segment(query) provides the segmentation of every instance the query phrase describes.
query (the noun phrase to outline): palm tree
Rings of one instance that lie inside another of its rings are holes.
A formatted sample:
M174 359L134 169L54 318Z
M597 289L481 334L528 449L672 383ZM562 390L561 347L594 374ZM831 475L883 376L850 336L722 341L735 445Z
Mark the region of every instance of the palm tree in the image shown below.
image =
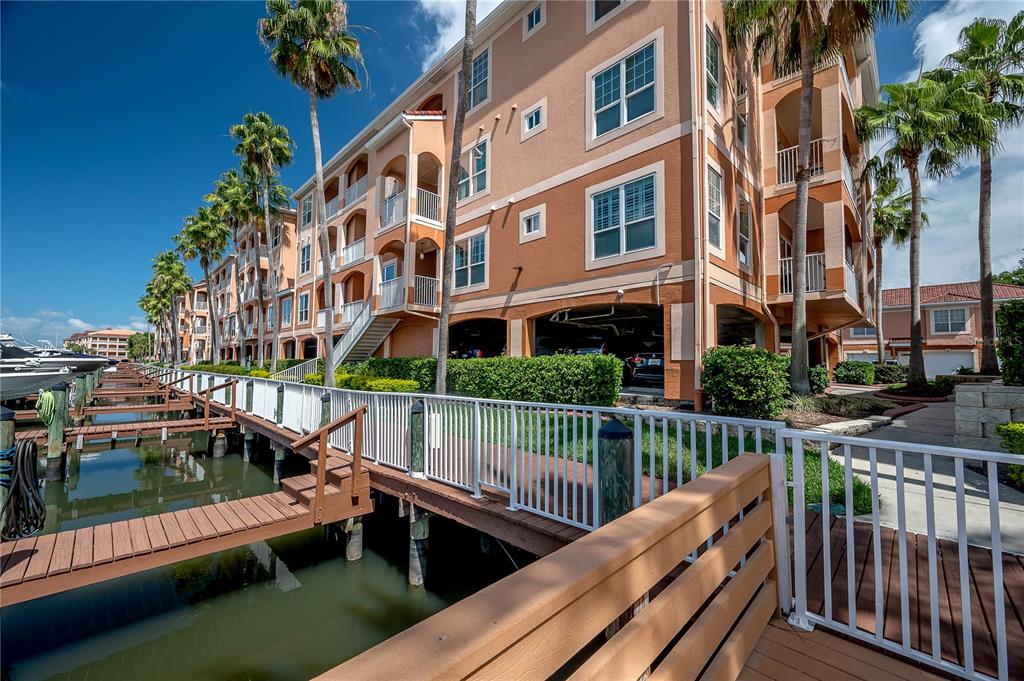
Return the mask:
M465 115L468 103L469 77L459 77L457 81L457 104L454 125L446 204L445 238L443 258L443 272L441 286L441 305L438 330L438 348L435 384L437 394L446 394L446 384L452 283L454 276L454 260L457 192L461 173L460 159ZM472 69L476 22L476 0L466 0L465 33L463 44L461 74L470 74Z
M259 199L259 184L257 178L244 167L241 173L233 169L225 172L215 182L215 190L204 199L210 203L217 216L229 226L234 254L238 253L238 236L242 229L254 224L257 220L260 212ZM236 270L234 278L233 295L236 302L235 323L239 333L244 328L243 311L241 295L241 282L236 262Z
M242 123L231 126L229 133L237 142L234 152L243 162L244 166L252 169L259 178L262 189L263 224L269 241L271 226L271 213L277 214L277 206L271 204L271 184L276 178L277 169L292 162L294 144L285 127L275 123L267 113L245 113ZM258 363L262 367L264 360L264 293L262 276L257 275L259 310L257 317L258 337ZM257 258L260 250L262 232L257 228ZM272 370L276 371L277 347L272 350L273 357Z
M921 159L927 159L926 171L933 175L945 174L962 152L962 138L957 135L958 117L958 101L966 99L951 96L951 89L924 74L914 82L882 85L883 101L875 106L864 105L856 111L856 126L861 139L888 140L889 144L882 157L886 163L899 164L909 177L911 192L911 225L909 239L911 317L911 347L908 386L919 387L927 383L924 367L920 298L920 237L924 222L920 169Z
M181 232L173 237L177 247L186 260L199 259L204 275L204 281L208 291L212 290L209 273L210 265L221 260L227 248L230 235L230 228L211 205L198 207L196 214L185 218ZM215 366L219 361L219 350L216 325L212 325L210 332L211 340L211 361Z
M266 5L269 16L260 20L258 27L261 40L269 50L271 63L280 74L291 79L294 84L308 93L315 165L315 202L318 206L321 262L323 267L324 303L327 310L333 310L332 274L324 190L323 168L316 99L333 97L339 90L354 91L361 87L356 69L364 63L359 42L348 29L347 5L339 0L267 0ZM327 314L325 325L325 386L334 387L333 334L333 314Z
M173 363L177 365L181 364L181 336L178 324L178 300L192 290L192 282L182 261L177 252L169 250L158 253L153 262L153 287L158 293L169 313L169 339L173 355Z
M827 0L728 0L725 9L726 31L732 44L750 44L755 66L767 57L776 73L783 73L795 67L799 68L801 77L799 127L796 174L795 218L793 228L793 297L790 384L794 393L809 394L806 300L806 245L812 124L813 80L815 68L850 49L857 40L873 34L875 23L910 18L912 0L850 0L842 2Z
M154 325L154 346L151 350L151 354L155 357L158 351L160 354L160 361L165 361L163 346L163 339L157 337L162 336L161 331L164 321L164 301L155 290L153 279L145 286L145 294L138 299L138 304L145 314L148 323Z
M982 115L969 118L967 127L972 128L977 137L972 149L980 158L979 224L978 229L979 243L981 316L982 334L981 373L999 374L999 367L995 347L995 321L991 251L992 154L1000 148L999 133L1020 123L1024 115L1024 11L1020 11L1008 22L999 19L979 18L962 30L959 37L959 49L946 57L944 64L953 74L962 78L961 83L982 98L988 106L984 108Z

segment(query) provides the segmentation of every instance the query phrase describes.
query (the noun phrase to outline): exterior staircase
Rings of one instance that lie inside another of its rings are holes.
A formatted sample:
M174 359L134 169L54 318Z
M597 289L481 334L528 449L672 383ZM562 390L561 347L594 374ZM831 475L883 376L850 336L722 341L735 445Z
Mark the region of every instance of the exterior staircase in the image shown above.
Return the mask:
M398 324L398 320L394 318L376 315L372 311L369 299L363 306L355 317L349 329L339 340L334 348L333 358L335 369L340 363L348 361L355 362L362 361L370 357Z

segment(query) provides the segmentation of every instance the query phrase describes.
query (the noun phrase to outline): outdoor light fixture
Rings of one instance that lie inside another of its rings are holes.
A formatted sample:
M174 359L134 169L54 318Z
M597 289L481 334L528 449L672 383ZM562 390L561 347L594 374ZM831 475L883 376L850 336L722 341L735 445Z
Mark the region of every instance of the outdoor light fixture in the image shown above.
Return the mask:
M425 430L424 426L425 420L425 405L424 400L420 399L413 402L410 412L410 476L416 478L425 478Z
M613 415L598 431L598 455L601 474L600 479L600 513L602 526L631 511L634 482L633 451L633 431Z

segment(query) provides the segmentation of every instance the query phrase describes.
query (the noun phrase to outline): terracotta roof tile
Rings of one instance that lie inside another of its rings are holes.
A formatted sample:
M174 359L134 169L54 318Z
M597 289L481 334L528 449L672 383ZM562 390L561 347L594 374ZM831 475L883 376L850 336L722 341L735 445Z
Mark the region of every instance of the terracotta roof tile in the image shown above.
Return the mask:
M978 281L957 283L921 286L921 304L950 303L972 303L980 301L980 285ZM883 289L883 302L886 307L901 307L910 305L910 288ZM1001 284L996 283L994 287L994 299L999 300L1024 298L1024 286Z
M405 115L414 116L442 116L446 115L446 112L442 110L420 110L410 109L404 111Z

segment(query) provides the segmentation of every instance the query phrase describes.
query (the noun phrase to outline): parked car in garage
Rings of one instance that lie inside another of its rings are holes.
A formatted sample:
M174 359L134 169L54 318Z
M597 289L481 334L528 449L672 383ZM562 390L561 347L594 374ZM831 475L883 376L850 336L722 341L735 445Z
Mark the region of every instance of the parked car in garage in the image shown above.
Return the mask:
M662 352L640 352L627 358L626 363L627 381L631 383L642 383L663 385L664 379L664 356Z

